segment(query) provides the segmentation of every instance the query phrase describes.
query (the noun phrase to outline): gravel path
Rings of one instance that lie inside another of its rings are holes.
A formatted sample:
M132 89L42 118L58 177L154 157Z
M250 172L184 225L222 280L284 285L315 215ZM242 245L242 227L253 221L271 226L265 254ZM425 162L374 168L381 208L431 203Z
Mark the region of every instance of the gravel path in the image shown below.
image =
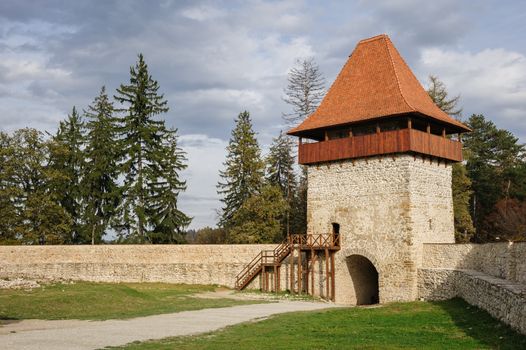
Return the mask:
M13 350L22 349L26 350L47 349L59 350L90 349L98 349L107 346L123 345L135 341L143 341L151 339L157 339L174 336L190 335L212 331L234 324L263 319L271 315L288 312L317 310L326 308L339 307L337 305L318 302L288 301L283 301L276 303L246 305L223 308L207 309L151 316L125 320L89 321L71 320L50 321L38 320L26 320L0 326L0 348Z

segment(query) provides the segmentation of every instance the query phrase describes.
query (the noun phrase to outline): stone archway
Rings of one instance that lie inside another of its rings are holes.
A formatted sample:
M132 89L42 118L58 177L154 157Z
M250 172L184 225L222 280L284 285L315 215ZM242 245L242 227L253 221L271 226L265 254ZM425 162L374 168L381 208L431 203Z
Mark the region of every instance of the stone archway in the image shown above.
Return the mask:
M377 269L369 259L361 255L354 254L347 257L346 259L349 272L353 283L356 300L356 305L367 305L379 303L379 286L378 282L379 276Z

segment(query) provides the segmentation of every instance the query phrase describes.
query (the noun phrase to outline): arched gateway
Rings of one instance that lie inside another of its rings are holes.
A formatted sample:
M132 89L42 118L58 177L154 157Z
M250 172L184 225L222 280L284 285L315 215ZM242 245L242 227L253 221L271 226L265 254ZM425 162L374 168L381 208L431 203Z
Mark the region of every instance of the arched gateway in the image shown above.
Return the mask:
M308 226L306 234L292 236L274 251L262 252L238 277L237 288L243 288L251 283L257 283L256 276L260 276L259 287L268 290L288 290L318 295L342 303L357 304L409 300L417 299L417 271L422 262L422 243L453 243L454 239L451 176L452 163L462 160L461 134L470 130L465 125L447 115L434 104L386 35L380 35L359 42L316 111L288 133L299 138L298 162L307 167L308 180L307 211ZM378 276L378 263L382 265ZM367 257L374 258L374 265Z
M379 286L378 281L379 277L377 269L369 259L361 255L350 255L346 260L348 269L352 280L356 305L367 305L379 303Z

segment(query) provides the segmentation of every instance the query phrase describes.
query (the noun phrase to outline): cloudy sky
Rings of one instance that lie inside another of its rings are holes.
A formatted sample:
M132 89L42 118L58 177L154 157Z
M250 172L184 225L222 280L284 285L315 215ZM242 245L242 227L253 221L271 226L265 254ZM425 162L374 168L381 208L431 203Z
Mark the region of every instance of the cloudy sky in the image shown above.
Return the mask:
M104 84L110 92L129 78L129 66L133 65L139 52L144 54L152 75L159 83L171 108L166 117L167 123L178 128L182 147L188 152L189 166L184 175L188 182L188 190L180 198L180 206L194 218L191 228L214 225L220 203L215 189L234 117L242 110L250 110L263 150L284 126L280 115L289 109L281 100L288 70L297 58L313 56L330 84L359 40L382 33L387 33L422 83L432 74L438 75L452 94L461 94L464 116L482 112L500 127L510 130L526 143L526 3L522 1L466 1L452 0L430 1L404 0L380 1L156 1L6 0L0 2L0 130L9 131L23 127L32 127L53 132L59 120L64 118L74 104L81 109L87 106Z

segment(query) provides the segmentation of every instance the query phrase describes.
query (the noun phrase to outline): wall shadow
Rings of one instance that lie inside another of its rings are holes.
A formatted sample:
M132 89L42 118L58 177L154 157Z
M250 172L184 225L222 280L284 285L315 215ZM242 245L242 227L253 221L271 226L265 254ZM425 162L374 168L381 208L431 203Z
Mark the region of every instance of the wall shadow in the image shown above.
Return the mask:
M476 306L470 305L460 297L456 297L451 299L442 301L430 301L430 303L438 307L445 312L459 329L468 336L476 340L480 345L495 349L526 349L526 336L519 333L506 324L493 317L486 311Z

